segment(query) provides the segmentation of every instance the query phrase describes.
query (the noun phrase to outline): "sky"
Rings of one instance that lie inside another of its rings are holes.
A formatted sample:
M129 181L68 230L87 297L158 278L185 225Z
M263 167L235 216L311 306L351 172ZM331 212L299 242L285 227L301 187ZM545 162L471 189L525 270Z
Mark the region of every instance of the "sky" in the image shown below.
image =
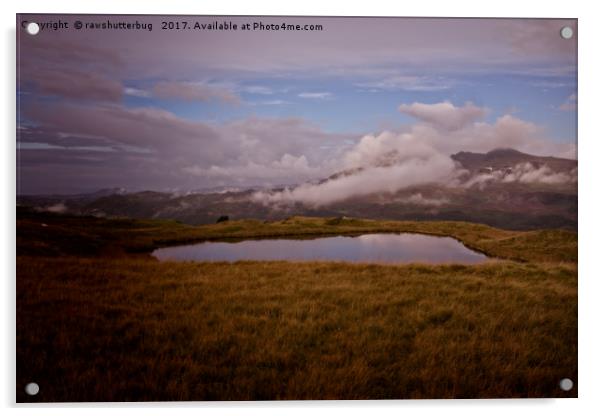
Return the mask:
M365 18L174 16L17 15L17 190L18 194L79 193L117 186L132 190L180 191L225 186L269 186L296 184L327 177L339 171L375 164L394 151L399 181L411 176L437 177L446 174L452 154L459 151L483 152L509 147L532 154L576 159L577 59L576 20L518 19ZM321 30L242 29L245 24L321 26ZM145 29L88 29L85 24L144 23ZM214 22L236 24L237 30L209 30L202 27ZM43 29L33 37L22 28L22 22L38 22ZM576 36L563 40L560 29L570 25ZM170 24L181 29L161 29ZM85 26L76 30L77 21Z

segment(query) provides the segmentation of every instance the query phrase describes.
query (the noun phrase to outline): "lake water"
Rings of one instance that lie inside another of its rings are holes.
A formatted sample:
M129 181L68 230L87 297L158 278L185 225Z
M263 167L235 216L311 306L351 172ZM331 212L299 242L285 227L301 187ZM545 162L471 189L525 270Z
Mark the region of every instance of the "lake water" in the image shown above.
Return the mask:
M444 263L455 263L472 264L486 262L489 257L471 250L455 239L448 237L440 237L417 234L403 233L401 234L368 234L357 236L340 236L311 239L272 239L248 240L233 242L206 242L195 244L162 248L156 250L151 254L161 261L217 261L262 260L323 261L335 261L381 263L408 263L413 262L437 264Z

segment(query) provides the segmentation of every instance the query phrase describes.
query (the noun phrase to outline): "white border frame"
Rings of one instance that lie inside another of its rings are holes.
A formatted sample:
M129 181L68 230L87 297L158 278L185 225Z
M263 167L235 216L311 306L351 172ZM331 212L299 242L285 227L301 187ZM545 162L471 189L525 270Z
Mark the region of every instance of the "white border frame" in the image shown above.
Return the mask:
M191 414L220 414L243 411L253 414L279 414L284 411L296 414L314 413L325 414L337 411L359 415L371 411L388 414L415 412L437 414L443 411L448 415L497 414L544 412L549 415L589 414L601 412L601 355L602 347L599 318L602 312L598 298L602 293L602 275L597 257L600 216L597 203L602 203L600 196L602 155L599 121L601 58L599 41L602 37L602 16L596 13L596 2L552 1L530 3L523 0L503 0L496 3L470 0L402 2L375 0L355 4L345 1L306 0L297 3L268 0L242 1L194 1L174 0L149 2L108 0L75 1L71 0L30 0L17 4L2 3L3 49L2 70L5 96L1 103L1 115L5 133L2 142L3 167L1 173L3 188L0 216L2 235L1 263L3 268L0 308L4 325L0 334L0 401L9 411L30 414L41 410L49 414L96 414L108 412L108 406L120 408L109 411L125 415L135 409L150 415L165 413L165 407ZM15 13L88 13L274 15L486 17L579 18L579 108L578 117L579 141L579 399L371 401L281 402L188 402L180 403L15 405L15 198L16 153L15 136Z

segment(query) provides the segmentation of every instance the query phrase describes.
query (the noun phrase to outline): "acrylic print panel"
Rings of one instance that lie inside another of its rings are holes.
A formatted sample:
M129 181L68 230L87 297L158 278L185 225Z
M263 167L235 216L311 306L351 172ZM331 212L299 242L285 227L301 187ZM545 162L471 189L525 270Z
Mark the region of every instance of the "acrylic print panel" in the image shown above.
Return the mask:
M577 236L576 69L577 21L573 19L491 19L116 15L24 15L17 15L17 295L16 398L20 402L499 398L577 397Z

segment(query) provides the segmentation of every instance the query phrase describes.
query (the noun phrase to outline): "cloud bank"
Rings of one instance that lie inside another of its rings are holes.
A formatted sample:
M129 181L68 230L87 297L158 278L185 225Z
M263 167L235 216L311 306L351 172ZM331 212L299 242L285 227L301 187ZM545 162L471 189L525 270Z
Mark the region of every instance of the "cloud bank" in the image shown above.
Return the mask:
M385 192L392 193L409 186L446 181L454 172L455 164L451 159L431 149L422 148L421 151L410 153L397 153L395 164L387 166L371 166L350 174L327 180L319 184L305 184L278 192L259 192L253 195L254 201L272 204L288 204L297 202L316 207L327 205L345 200L350 198Z
M488 110L468 103L459 108L448 102L432 104L402 104L399 109L421 120L404 133L386 131L376 135L372 134L363 136L357 143L341 155L340 160L336 164L340 172L319 183L309 183L275 192L260 191L254 194L253 201L278 206L299 203L314 207L325 206L352 198L381 193L393 194L407 187L428 184L467 188L477 185L482 186L492 182L542 183L547 184L574 183L577 179L577 172L555 172L545 165L536 167L528 163L515 166L510 173L501 171L466 178L467 172L449 156L461 150L485 152L498 148L511 147L529 154L574 156L574 145L554 143L544 138L542 129L536 125L509 115L503 115L491 124L480 121ZM428 204L427 200L420 195L407 200L407 203Z
M187 120L167 111L154 108L130 108L114 104L91 105L39 102L25 106L22 113L29 119L36 120L35 125L21 126L18 131L19 147L19 173L21 182L30 185L24 192L80 192L115 186L123 186L133 190L155 189L160 190L177 188L188 189L234 184L238 186L265 186L295 183L328 175L335 170L335 162L342 146L353 139L353 135L328 132L302 118L264 118L252 117L225 123L210 123ZM45 172L41 181L40 172Z

